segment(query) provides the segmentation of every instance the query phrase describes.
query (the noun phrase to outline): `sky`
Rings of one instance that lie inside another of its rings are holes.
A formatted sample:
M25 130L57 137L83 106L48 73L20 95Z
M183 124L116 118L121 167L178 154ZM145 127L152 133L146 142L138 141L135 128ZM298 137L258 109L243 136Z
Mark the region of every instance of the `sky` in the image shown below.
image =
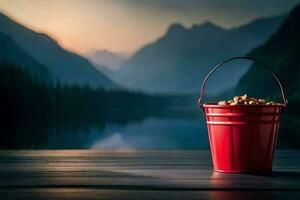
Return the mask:
M0 11L22 24L23 24L36 31L46 33L56 40L65 48L83 55L87 52L93 49L106 49L114 52L125 53L132 53L147 43L154 41L165 33L171 23L180 23L187 27L209 21L226 28L238 26L258 18L278 15L289 12L292 7L300 3L300 0L0 0Z

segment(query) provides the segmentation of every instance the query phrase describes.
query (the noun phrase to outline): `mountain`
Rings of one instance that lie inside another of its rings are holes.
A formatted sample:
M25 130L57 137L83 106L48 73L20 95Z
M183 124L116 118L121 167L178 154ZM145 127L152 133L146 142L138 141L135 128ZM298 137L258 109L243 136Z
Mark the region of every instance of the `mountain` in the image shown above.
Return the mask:
M282 130L280 137L287 137L288 146L300 147L300 138L299 134L300 126L300 119L299 115L300 111L300 65L299 61L300 55L300 37L299 39L300 31L300 5L293 9L287 19L282 25L280 29L264 44L254 49L247 55L267 64L277 75L282 82L287 94L289 101L288 107L283 118L284 121L281 126ZM246 92L249 94L276 100L281 102L280 90L274 79L261 68L257 65L253 64L249 70L241 79L235 90L236 95Z
M38 78L42 81L47 81L45 82L51 81L51 73L43 66L39 63L33 59L23 50L7 35L3 33L0 32L0 63L11 63L19 66L22 68L26 68L26 69L33 77Z
M42 65L46 67L51 74L54 80L58 80L63 83L67 83L71 84L74 83L82 85L88 84L95 87L102 86L100 87L110 88L117 87L115 83L114 83L104 75L97 70L85 59L74 53L67 51L61 47L58 43L47 35L42 33L37 33L14 21L3 14L0 13L0 32L9 35L24 51L28 53L31 57Z
M92 50L88 52L86 56L96 67L99 66L99 71L103 70L103 67L105 67L111 70L118 70L122 64L126 61L126 57L120 53L115 53L104 49L102 50Z
M285 16L274 17L256 20L237 28L228 29L224 29L214 24L209 22L199 25L195 25L188 29L179 24L175 24L171 25L165 35L154 42L145 46L135 53L119 70L114 78L118 83L133 89L142 90L150 92L175 93L194 93L198 91L202 80L204 76L213 65L229 57L244 55L253 48L263 43L278 29L285 17ZM216 75L216 81L212 84L208 90L212 93L231 87L237 83L241 74L246 72L248 68L237 68L234 70L228 70ZM229 81L224 79L230 77Z
M160 83L166 79L171 78L168 76L166 77L162 76L172 71L175 64L179 57L186 51L197 44L220 37L227 31L210 23L206 23L200 26L195 26L189 30L184 27L180 24L175 24L171 25L165 35L154 42L145 46L135 53L119 70L116 75L116 80L130 88L139 89L149 91L154 91L166 88L173 83L161 85Z

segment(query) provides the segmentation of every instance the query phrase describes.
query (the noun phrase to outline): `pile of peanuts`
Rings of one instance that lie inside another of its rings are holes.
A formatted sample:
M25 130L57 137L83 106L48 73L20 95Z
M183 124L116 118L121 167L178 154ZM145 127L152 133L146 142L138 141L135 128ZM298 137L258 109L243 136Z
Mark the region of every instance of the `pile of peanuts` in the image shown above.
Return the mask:
M264 99L258 99L251 97L246 94L242 96L236 96L231 100L226 101L226 100L218 102L218 105L276 105L278 104L272 101L267 101Z

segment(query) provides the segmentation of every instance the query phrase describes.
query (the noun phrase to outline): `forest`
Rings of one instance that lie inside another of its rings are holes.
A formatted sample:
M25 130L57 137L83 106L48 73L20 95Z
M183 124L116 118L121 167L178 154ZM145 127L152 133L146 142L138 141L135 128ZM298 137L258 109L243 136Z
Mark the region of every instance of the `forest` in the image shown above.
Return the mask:
M92 88L88 86L83 86L63 84L59 82L55 83L44 81L33 76L21 66L16 65L7 62L3 62L0 67L0 88L1 110L0 119L1 123L0 134L0 144L1 148L18 148L27 147L34 148L37 140L42 139L48 131L58 133L63 130L67 130L88 129L92 124L101 130L107 123L112 123L125 124L132 121L138 121L150 116L161 116L170 114L171 109L173 115L177 115L173 108L186 104L189 98L176 96L148 95L137 92L131 92L119 89L111 91L100 88ZM57 129L54 131L50 129Z

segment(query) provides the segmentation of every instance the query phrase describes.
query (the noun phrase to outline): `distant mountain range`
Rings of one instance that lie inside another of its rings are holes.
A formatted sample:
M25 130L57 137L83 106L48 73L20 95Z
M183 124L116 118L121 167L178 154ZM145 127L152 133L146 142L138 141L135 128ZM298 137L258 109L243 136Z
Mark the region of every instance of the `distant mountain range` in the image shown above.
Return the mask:
M117 53L104 49L102 50L93 50L89 51L86 55L87 59L88 59L97 67L98 65L99 70L103 70L103 67L105 67L110 70L118 70L121 66L125 62L128 57L127 55L119 53Z
M237 28L225 29L209 22L199 25L195 25L188 29L179 24L175 24L171 25L165 35L154 42L147 45L136 52L112 77L117 82L129 88L139 90L156 93L194 93L199 90L200 84L205 75L212 66L229 57L245 55L252 49L264 43L280 26L287 16L278 16L269 18L259 19ZM224 89L235 86L239 80L240 76L247 71L247 68L237 68L234 71L230 70L225 70L221 73L216 73L215 82L210 85L212 87L208 90L212 93L216 93ZM229 82L224 80L224 78L232 77Z
M279 143L286 142L286 144L281 144L281 146L285 146L299 148L300 134L299 136L300 124L300 119L299 115L300 111L300 65L299 61L300 55L300 5L293 9L287 19L282 25L280 29L264 44L252 50L247 56L252 57L265 63L274 71L282 82L286 92L289 103L282 119L281 130L279 134ZM282 102L280 90L278 85L274 79L269 74L256 64L253 64L250 69L241 79L235 90L236 95L246 92L249 94Z
M36 74L45 74L49 73L51 77L54 81L59 81L63 83L85 85L89 85L95 87L114 88L119 87L105 75L97 70L84 58L74 53L68 51L59 46L56 41L45 34L35 32L16 22L4 15L0 13L0 32L2 37L6 37L8 41L4 48L1 42L1 50L6 53L5 56L5 60L31 68L31 72L37 70ZM22 57L16 56L18 55L22 55ZM40 78L44 78L42 75Z

